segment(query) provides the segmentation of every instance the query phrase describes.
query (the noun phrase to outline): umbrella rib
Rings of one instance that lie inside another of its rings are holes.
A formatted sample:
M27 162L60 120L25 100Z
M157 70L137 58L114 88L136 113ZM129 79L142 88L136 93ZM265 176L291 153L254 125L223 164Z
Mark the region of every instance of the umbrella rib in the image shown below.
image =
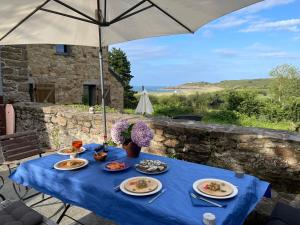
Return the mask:
M107 12L107 0L104 0L104 21L106 21L106 20L107 14L106 16Z
M52 0L63 6L83 16L92 21L96 24L98 24L98 21L97 20L82 12L67 4L59 0Z
M122 19L123 16L127 16L125 15L127 14L144 3L148 0L144 0L136 4L127 10L122 13L118 16L109 22L110 24L111 22L111 24L116 22Z
M43 8L42 8L39 10L54 14L60 15L66 17L68 17L74 19L79 20L90 23L94 24L99 25L99 23L95 23L94 21L78 17L63 13L47 9Z
M52 0L46 0L45 2L36 8L29 14L19 22L11 29L5 34L0 38L0 42L16 29L26 21L38 11L49 2Z
M165 10L160 7L156 4L151 1L152 0L146 0L154 6L159 10L169 17L181 26L191 33L194 33L190 28L185 25L173 16Z
M131 13L124 16L118 19L114 19L114 20L109 22L110 25L125 19L132 16L144 11L150 8L154 7L154 5L150 5L146 7Z

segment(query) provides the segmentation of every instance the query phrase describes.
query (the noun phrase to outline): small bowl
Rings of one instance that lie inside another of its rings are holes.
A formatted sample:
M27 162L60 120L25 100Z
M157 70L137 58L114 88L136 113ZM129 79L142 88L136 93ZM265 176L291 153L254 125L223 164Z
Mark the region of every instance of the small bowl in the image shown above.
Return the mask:
M106 157L107 157L107 153L105 152L100 152L98 153L94 153L94 159L97 161L105 161Z

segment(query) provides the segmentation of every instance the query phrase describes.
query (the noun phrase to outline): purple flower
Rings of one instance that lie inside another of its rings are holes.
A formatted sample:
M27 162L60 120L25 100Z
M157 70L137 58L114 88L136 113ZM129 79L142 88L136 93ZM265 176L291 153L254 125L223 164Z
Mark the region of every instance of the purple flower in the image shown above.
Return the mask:
M119 120L121 121L116 122L113 126L111 130L111 137L114 143L115 142L117 144L123 144L125 142L125 138L123 137L122 132L128 130L129 126L130 126L128 122L129 121L123 120Z
M134 124L132 128L131 137L132 141L140 147L146 147L150 146L150 143L153 138L153 133L149 127L142 121L140 121L135 124Z

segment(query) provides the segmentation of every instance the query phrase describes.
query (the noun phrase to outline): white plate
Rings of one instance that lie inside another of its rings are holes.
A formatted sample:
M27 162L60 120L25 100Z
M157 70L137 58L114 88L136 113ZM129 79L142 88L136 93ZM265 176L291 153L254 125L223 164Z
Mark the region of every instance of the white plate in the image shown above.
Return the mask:
M162 183L157 179L151 177L143 176L137 176L139 177L135 177L129 178L123 181L120 185L120 189L123 193L134 196L145 196L152 195L158 192L162 189ZM136 179L137 178L144 178L154 180L158 183L158 187L154 190L152 192L144 193L135 193L127 191L124 186L128 181L132 179Z
M61 155L68 155L68 156L72 154L75 154L73 153L66 153L62 152L62 150L67 149L69 148L64 148L57 151L57 153ZM77 154L80 154L86 151L87 150L83 147L79 148L83 151Z
M193 183L193 187L194 191L201 195L209 198L218 199L227 199L235 197L238 193L238 191L237 187L230 183L226 181L218 179L210 178L205 178L207 179L202 179L198 180ZM221 197L209 195L202 192L197 188L198 184L205 181L209 181L207 180L212 181L216 181L225 183L233 188L233 191L231 195Z
M76 160L79 160L84 161L84 164L81 166L74 168L61 168L57 166L59 163L71 160L71 159L64 160L57 162L54 166L55 169L58 170L68 171L69 170L75 170L85 167L87 164L88 166L88 160L81 158L76 158Z

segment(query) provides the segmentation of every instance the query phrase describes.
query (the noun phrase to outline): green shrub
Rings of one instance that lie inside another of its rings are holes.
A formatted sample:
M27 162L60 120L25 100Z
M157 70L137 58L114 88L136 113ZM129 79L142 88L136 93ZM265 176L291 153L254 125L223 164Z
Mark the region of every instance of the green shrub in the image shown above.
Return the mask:
M187 106L171 105L154 105L154 115L162 115L172 117L178 115L188 114L193 113L193 109L192 108Z
M261 108L263 107L263 102L259 99L257 91L247 90L243 90L241 91L230 91L226 94L225 101L225 107L227 110L234 111L245 114L249 116L259 116L261 112Z
M216 110L208 112L204 115L203 121L204 119L204 122L213 123L231 124L239 124L239 119L236 112L226 110L222 110L214 111Z

